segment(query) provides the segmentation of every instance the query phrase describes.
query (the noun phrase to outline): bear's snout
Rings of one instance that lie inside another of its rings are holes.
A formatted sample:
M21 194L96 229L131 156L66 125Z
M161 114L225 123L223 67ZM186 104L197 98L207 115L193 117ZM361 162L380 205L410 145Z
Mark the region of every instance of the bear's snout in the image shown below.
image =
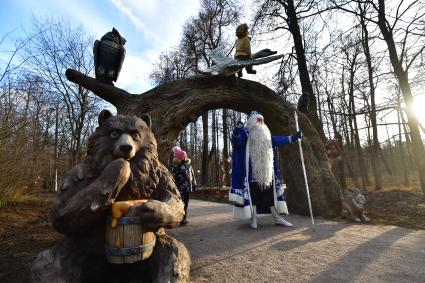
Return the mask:
M136 150L136 145L132 139L128 134L122 134L117 141L115 145L114 155L117 157L121 157L127 160L128 160L135 156L137 149Z
M121 151L126 154L130 153L131 149L132 151L132 146L127 144L125 145L120 145L120 148L119 146L120 151Z

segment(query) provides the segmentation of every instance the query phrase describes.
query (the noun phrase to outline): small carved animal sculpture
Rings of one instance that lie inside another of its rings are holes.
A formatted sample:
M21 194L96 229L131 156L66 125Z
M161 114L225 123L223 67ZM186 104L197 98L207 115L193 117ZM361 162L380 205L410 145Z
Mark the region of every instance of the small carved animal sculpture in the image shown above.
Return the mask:
M99 125L95 132L89 139L87 156L66 174L57 200L52 210L53 227L66 236L64 241L52 249L41 252L36 259L31 270L32 281L38 282L188 282L190 264L190 256L184 245L166 234L163 228L173 228L182 221L184 214L184 205L171 175L167 169L158 159L156 141L150 127L150 118L147 114L140 118L133 116L118 115L114 116L107 110L103 110L98 117ZM145 229L156 233L156 244L152 254L148 259L131 264L112 264L107 261L104 238L106 218L114 201L122 201L146 198L148 201L140 206L140 214Z
M342 201L342 206L347 212L350 219L356 222L366 222L370 221L370 219L364 215L364 206L366 202L365 198L359 190L355 188L350 188L344 191L346 192Z

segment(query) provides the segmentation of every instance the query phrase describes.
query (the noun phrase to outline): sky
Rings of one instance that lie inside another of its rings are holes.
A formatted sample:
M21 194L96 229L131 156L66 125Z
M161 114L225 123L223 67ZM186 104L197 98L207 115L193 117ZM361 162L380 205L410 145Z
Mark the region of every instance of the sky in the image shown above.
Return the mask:
M153 64L157 59L160 53L168 50L179 43L183 26L186 20L198 13L199 9L199 0L89 0L58 0L54 1L42 0L0 0L1 7L0 12L0 39L7 33L13 31L10 37L18 37L30 30L32 17L51 17L68 18L73 26L82 26L85 32L96 39L100 39L103 35L114 27L126 38L126 57L119 77L116 86L133 93L141 93L153 88L148 79ZM0 61L10 57L3 53L0 57ZM3 43L2 50L6 43Z

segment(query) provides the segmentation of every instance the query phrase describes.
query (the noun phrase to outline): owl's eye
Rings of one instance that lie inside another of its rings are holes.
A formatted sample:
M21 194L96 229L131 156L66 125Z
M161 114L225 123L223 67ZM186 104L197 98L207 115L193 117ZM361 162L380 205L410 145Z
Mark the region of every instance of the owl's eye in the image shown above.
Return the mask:
M120 132L117 130L115 130L111 132L110 135L111 138L114 139L118 138L120 136Z

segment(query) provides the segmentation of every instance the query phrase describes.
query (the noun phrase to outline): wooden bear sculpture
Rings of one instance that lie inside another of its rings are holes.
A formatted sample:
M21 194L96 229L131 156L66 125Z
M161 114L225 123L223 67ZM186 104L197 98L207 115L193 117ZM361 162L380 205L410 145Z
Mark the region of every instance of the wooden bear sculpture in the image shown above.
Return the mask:
M114 116L105 109L99 115L99 125L94 133L89 139L87 156L66 174L57 200L52 210L53 227L66 236L64 241L52 249L41 252L34 262L31 275L33 282L188 282L190 264L190 256L184 245L166 234L163 228L173 228L182 221L184 214L183 203L169 171L158 159L156 140L150 128L150 118L147 114L140 118L133 116L118 115ZM152 254L148 259L130 264L113 264L108 262L105 247L105 230L107 219L111 212L111 204L118 201L139 200L148 200L138 207L138 216L142 221L146 231L156 233L156 238Z

